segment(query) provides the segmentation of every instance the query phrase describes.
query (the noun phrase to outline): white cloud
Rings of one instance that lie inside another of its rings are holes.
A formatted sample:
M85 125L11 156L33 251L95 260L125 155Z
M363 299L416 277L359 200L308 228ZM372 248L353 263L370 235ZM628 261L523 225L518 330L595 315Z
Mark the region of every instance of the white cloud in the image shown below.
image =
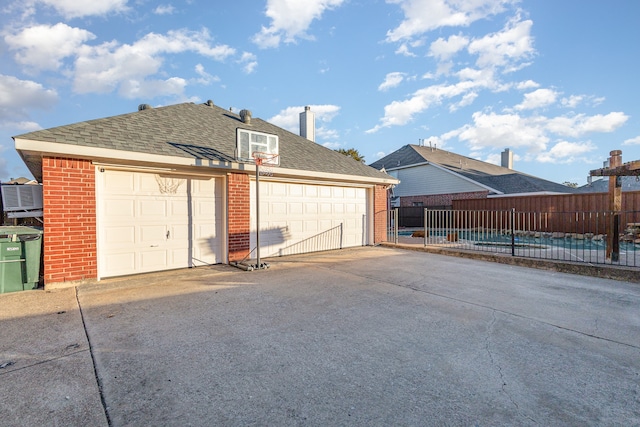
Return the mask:
M246 74L250 74L254 72L258 64L256 55L248 52L243 52L238 62L243 65L243 70Z
M526 94L525 93L523 102L513 107L517 110L522 110L535 109L545 107L555 103L558 96L558 94L556 91L549 89L538 89L534 91Z
M453 110L471 104L478 95L477 91L482 88L496 90L502 90L501 86L493 78L493 71L489 69L480 70L464 69L457 74L461 81L455 84L448 85L444 84L425 87L413 93L411 97L402 101L394 101L384 107L385 114L378 125L366 131L366 133L373 133L385 127L405 125L411 121L415 115L420 113L435 105L439 105L445 100L460 96L462 97L461 101L453 105Z
M58 101L58 96L55 90L45 89L41 84L27 80L21 80L13 76L0 75L0 122L4 127L11 126L20 128L33 127L32 122L23 120L29 117L28 111L36 108L45 109L51 108Z
M582 95L571 95L567 98L563 98L561 101L562 105L569 108L574 108L584 101L584 96Z
M570 116L559 116L548 120L546 127L549 131L562 136L578 137L587 133L593 132L608 133L612 132L621 126L628 120L628 116L621 112L612 112L605 115L600 114L592 116L588 116L581 114Z
M384 82L379 85L378 90L381 91L385 91L392 88L397 87L404 79L406 73L398 72L391 72L386 75Z
M200 84L207 85L211 84L213 82L219 82L220 80L221 79L217 76L212 75L205 71L204 66L201 64L197 64L194 69L196 73L201 77L195 81Z
M640 145L640 136L639 136L632 138L628 139L623 142L623 145Z
M527 81L520 82L516 84L516 88L520 90L526 90L538 88L540 85L536 82L531 80L527 80Z
M396 49L395 53L401 55L409 57L416 57L417 55L410 51L409 46L405 43L403 43L399 45L400 46Z
M513 3L517 0L472 0L468 1L452 0L387 0L387 4L398 4L404 12L404 19L397 28L387 31L387 41L394 42L415 37L432 30L442 27L468 26L475 21L504 11L507 4Z
M522 68L529 64L520 62L528 60L534 55L533 40L531 34L531 30L533 23L531 20L520 21L519 17L515 17L500 31L471 41L468 48L469 53L479 55L476 64L479 68L496 67L504 68L506 72L514 71Z
M74 90L79 93L103 93L110 92L122 85L120 92L124 97L129 97L138 92L138 88L147 87L143 81L148 77L158 73L163 62L163 54L174 54L190 51L217 60L221 61L234 54L235 50L225 45L212 46L209 42L210 37L206 29L199 32L190 32L185 30L170 31L165 35L150 33L131 45L126 44L120 45L116 42L104 43L96 47L84 45L79 51L75 71ZM174 78L162 81L158 80L152 80L149 86L154 86L160 90L167 90L166 94L174 94L180 79ZM165 94L165 92L158 92L155 96ZM127 92L126 88L133 92Z
M36 25L22 30L16 34L9 34L4 37L5 42L11 51L16 51L15 58L16 62L25 66L25 71L54 70L61 68L63 59L75 55L85 41L95 39L95 35L86 30L71 27L63 23L59 23L52 26L46 25Z
M323 146L330 149L334 150L338 149L342 147L342 144L338 142L326 142L321 145Z
M469 40L467 37L460 35L452 35L446 40L442 38L439 38L435 41L431 43L428 55L436 58L441 61L449 59L458 52L463 49L469 44Z
M524 118L516 114L502 114L475 112L473 116L473 125L468 125L460 129L457 136L460 140L467 141L473 150L489 147L498 148L506 146L517 148L522 147L534 152L545 151L549 138L545 133L544 126L540 126L540 118Z
M536 156L536 160L543 163L559 163L566 164L578 161L584 161L584 158L580 155L593 151L597 148L592 142L584 142L582 143L578 142L560 141L553 146L548 152L541 153Z
M40 3L53 8L59 13L68 19L80 17L99 15L105 15L110 13L123 12L127 10L127 0L45 0L36 0Z
M471 150L481 151L487 148L492 149L501 149L506 146L520 149L527 153L538 161L548 163L568 163L585 160L583 155L596 149L595 145L589 142L558 140L551 149L546 149L553 136L579 136L589 133L600 132L610 132L626 121L626 117L620 113L611 113L606 115L565 117L548 118L540 115L525 117L515 113L503 114L477 112L472 115L474 122L440 136L444 140L456 138L467 143Z
M449 110L450 112L454 112L458 110L460 108L465 107L471 105L478 96L479 95L475 92L470 92L466 94L465 94L459 102L450 105Z
M290 131L295 134L299 134L299 114L305 110L304 106L292 106L280 111L278 114L266 120L267 121L275 125ZM340 107L335 105L310 105L311 111L314 113L316 121L316 136L322 136L322 134L332 137L337 137L337 134L323 126L319 126L319 123L328 123L339 113Z
M271 25L268 27L262 27L261 31L253 36L253 42L262 48L271 48L278 47L281 42L288 43L292 43L301 38L311 39L312 37L307 34L307 31L313 21L320 18L325 11L334 9L342 5L345 0L268 0L265 15L271 19Z
M170 5L160 5L155 8L153 12L153 13L159 15L169 15L173 14L176 10L174 6Z
M153 79L147 80L140 80L136 79L126 80L121 83L119 89L119 94L125 98L145 98L147 99L154 98L160 94L167 96L168 95L179 97L184 93L184 90L187 85L187 81L184 79L176 77L172 77L165 80L157 80Z

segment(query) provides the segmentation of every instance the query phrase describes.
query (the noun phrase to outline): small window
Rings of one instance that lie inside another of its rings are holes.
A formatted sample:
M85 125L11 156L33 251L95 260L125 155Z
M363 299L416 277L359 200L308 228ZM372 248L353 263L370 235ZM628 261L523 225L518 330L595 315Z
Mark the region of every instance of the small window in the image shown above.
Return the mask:
M262 152L270 154L279 154L279 141L277 135L256 132L238 128L237 131L237 156L240 161L254 161L253 154L255 152ZM279 156L276 156L269 164L279 165Z
M423 202L412 202L412 206L417 207L421 207L423 206Z

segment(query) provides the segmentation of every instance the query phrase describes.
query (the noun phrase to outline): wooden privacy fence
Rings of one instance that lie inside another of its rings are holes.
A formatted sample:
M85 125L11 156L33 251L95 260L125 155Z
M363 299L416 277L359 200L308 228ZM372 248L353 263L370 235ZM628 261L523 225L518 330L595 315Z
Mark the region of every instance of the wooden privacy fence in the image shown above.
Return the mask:
M452 209L457 210L481 210L502 211L514 209L520 212L602 212L609 211L609 194L605 193L585 193L558 195L530 196L518 197L499 197L479 199L453 200ZM635 211L640 210L640 191L622 192L622 206L621 211Z

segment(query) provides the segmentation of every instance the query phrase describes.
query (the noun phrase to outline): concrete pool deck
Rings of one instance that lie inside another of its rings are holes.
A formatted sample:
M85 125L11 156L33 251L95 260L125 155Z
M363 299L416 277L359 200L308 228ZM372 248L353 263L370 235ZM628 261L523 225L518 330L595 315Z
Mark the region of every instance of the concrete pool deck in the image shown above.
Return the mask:
M398 243L388 242L381 243L381 246L453 256L495 262L512 265L549 270L580 275L640 283L640 267L629 267L607 264L592 264L584 262L573 262L565 260L560 260L537 258L522 256L512 256L510 250L501 252L479 251L453 247L453 244L437 245L424 245L424 239L420 237L398 236Z

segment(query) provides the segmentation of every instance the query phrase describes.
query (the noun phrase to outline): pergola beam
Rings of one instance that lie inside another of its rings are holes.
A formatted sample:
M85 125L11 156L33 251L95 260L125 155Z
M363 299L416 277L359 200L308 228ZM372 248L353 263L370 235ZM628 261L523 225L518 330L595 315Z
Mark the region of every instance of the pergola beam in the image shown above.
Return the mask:
M640 176L640 161L632 161L617 167L603 168L598 169L590 171L590 176Z

